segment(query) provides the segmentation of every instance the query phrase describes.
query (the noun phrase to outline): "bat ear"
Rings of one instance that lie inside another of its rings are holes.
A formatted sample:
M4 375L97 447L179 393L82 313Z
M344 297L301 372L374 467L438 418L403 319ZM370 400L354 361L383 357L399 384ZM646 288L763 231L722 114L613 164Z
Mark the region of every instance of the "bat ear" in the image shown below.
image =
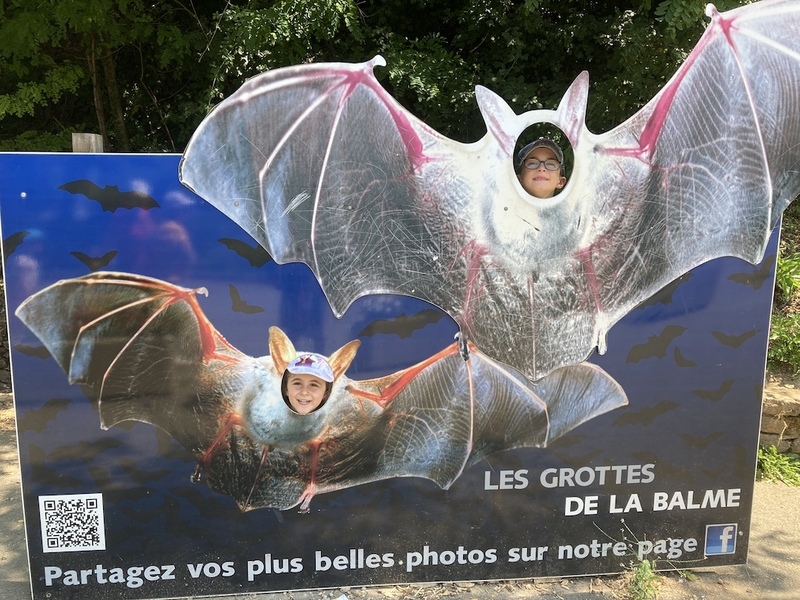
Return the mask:
M577 149L578 143L582 132L585 127L585 118L588 100L589 76L588 71L583 71L574 81L563 97L556 112L556 123L566 135L573 149Z
M286 335L280 328L274 326L269 328L269 341L270 355L277 371L281 374L285 371L286 367L290 361L297 357L297 353L292 343Z
M476 99L487 127L502 149L507 151L510 157L513 153L517 138L520 133L518 117L504 100L499 96L483 86L476 86Z
M334 373L334 378L337 379L347 370L353 360L360 345L360 340L355 340L350 342L332 354L328 360L329 363Z

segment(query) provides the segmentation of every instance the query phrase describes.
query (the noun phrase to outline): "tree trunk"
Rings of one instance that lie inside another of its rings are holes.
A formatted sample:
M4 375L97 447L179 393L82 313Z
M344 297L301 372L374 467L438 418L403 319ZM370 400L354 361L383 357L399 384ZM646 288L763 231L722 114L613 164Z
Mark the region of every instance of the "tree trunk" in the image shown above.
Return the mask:
M123 110L116 78L114 57L111 48L106 46L102 57L103 69L105 77L111 111L114 117L119 145L121 151L126 152L130 152L130 146L125 123Z
M103 139L103 144L105 148L109 148L109 140L104 107L98 76L96 57L95 37L92 34L89 52L87 58L88 66L92 81L94 105L100 134Z

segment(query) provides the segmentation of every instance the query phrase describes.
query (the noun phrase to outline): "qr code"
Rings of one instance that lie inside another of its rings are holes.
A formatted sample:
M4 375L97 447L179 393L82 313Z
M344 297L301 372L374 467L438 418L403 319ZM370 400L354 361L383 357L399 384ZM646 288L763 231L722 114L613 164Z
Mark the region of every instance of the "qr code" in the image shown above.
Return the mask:
M39 496L39 503L43 552L65 552L99 550L105 550L105 533L102 494L84 494Z

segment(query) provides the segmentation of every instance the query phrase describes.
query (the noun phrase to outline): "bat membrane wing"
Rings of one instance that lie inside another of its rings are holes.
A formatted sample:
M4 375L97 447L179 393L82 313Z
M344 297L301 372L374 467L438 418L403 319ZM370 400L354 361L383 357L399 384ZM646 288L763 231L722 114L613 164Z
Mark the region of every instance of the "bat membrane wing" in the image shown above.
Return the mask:
M800 5L790 2L765 2L719 15L712 10L712 23L681 69L656 98L631 120L595 140L593 169L597 174L596 189L617 189L617 197L598 195L593 211L600 216L591 249L596 277L601 283L598 301L607 313L599 318L606 329L639 302L685 272L715 257L733 255L757 264L761 259L770 233L786 206L800 193L800 115L796 100L800 95Z
M211 399L203 381L208 369L204 364L204 335L210 335L207 322L198 321L197 314L186 299L194 293L151 278L118 273L98 273L76 279L60 281L29 298L18 309L16 314L41 340L68 376L70 382L84 385L98 403L102 425L106 428L125 420L143 421L159 426L192 450L202 449L215 432L214 415L220 412L219 402Z
M463 177L452 166L453 150L464 146L442 137L406 111L380 86L371 72L375 62L360 64L309 65L272 71L250 81L223 103L199 126L181 161L181 181L233 219L266 248L278 263L301 261L312 267L335 313L340 316L358 296L375 293L400 293L423 298L453 313L451 294L436 294L464 261L461 249L469 240L467 233L459 232L458 213L467 207L473 185L459 182ZM441 200L424 181L439 177L439 196L445 195L450 208L443 211ZM464 239L463 243L445 244L455 233Z
M405 371L376 380L351 382L347 387L351 393L332 398L335 408L328 417L325 437L314 451L309 444L290 451L276 449L266 454L246 436L232 436L231 451L214 457L209 473L209 485L234 497L244 511L258 507L291 508L301 502L313 476L316 494L397 477L424 477L447 489L467 467L496 452L521 447L541 447L589 419L628 403L619 385L595 365L579 365L560 369L534 384L520 374L474 350L467 364L454 349L421 369L383 408L362 395L379 393L402 378Z

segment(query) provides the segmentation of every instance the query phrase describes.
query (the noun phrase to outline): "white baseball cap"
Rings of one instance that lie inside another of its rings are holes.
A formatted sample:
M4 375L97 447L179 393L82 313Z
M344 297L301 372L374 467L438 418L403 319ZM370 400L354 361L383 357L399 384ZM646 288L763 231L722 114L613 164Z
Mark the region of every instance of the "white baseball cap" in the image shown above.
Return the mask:
M334 380L334 374L332 369L326 358L320 354L312 353L301 353L287 365L286 370L291 373L296 374L308 374L313 375L331 384Z

